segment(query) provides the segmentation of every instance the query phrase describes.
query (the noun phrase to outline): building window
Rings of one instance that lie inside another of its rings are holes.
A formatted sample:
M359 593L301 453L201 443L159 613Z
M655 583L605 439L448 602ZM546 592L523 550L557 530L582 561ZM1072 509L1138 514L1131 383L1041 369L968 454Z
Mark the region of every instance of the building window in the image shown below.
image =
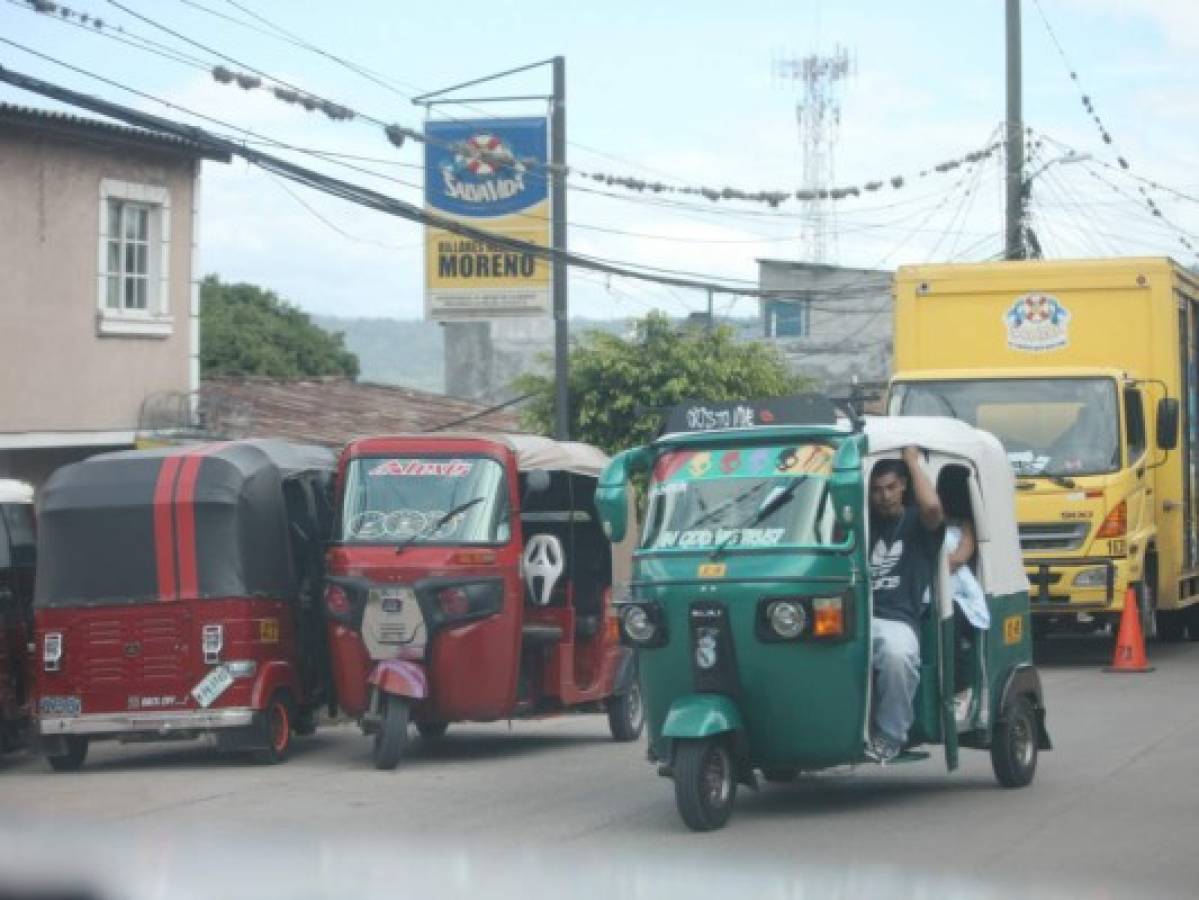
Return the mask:
M164 337L172 333L169 300L169 195L165 188L105 179L101 184L99 302L98 330L101 335Z
M765 324L767 337L779 338L790 337L807 337L810 332L810 310L808 301L782 300L768 300L766 306Z
M151 206L110 198L107 201L107 275L105 307L110 310L147 311L148 305L150 270L149 265L149 227Z

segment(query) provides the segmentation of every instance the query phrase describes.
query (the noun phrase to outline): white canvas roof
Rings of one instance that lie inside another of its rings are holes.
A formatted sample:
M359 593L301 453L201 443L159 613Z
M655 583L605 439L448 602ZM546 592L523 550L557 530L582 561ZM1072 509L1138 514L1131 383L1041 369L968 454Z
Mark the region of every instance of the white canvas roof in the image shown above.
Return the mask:
M868 466L879 458L896 456L904 446L915 445L938 456L957 458L969 462L975 474L984 509L974 511L975 516L985 515L985 523L976 523L976 530L986 535L985 543L980 541L980 551L984 557L986 593L999 595L1028 591L1028 584L1019 542L1015 510L1015 478L1002 444L991 434L954 419L939 417L865 417L865 432L867 439Z
M440 432L397 436L427 439L436 438L458 438L485 439L508 445L516 455L518 471L524 472L534 469L571 472L575 474L597 478L611 459L595 446L580 442L554 440L543 436L526 434L502 434L479 432Z
M0 479L0 503L32 503L34 494L32 486L24 482L11 479Z

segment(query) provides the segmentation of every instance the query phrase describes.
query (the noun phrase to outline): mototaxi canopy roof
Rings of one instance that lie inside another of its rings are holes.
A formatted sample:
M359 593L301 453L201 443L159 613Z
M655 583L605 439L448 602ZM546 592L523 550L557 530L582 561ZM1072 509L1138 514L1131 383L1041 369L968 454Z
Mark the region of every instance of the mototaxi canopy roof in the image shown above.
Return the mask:
M948 417L898 416L864 417L864 430L867 440L866 472L881 458L894 457L906 446L914 445L948 461L961 460L969 465L983 503L972 510L984 565L986 593L998 595L1028 591L1028 583L1020 548L1015 508L1015 480L1011 465L1000 441L990 433Z
M35 603L40 606L123 603L163 600L252 596L292 597L297 585L295 540L310 544L324 540L318 496L333 474L334 455L324 448L269 440L254 440L101 454L57 470L43 486L38 502L39 547Z
M507 446L515 454L518 471L525 472L535 469L568 472L596 479L609 462L609 457L595 446L580 442L554 440L543 436L526 434L501 434L478 432L429 432L391 435L371 438L371 442L402 441L418 441L424 444L436 441L457 442L473 440L491 442Z

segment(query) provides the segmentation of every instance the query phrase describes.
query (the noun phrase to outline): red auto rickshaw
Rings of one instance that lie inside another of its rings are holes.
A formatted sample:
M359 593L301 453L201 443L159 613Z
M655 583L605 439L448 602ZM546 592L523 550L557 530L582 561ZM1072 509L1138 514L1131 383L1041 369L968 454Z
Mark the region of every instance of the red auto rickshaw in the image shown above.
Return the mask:
M145 741L213 735L220 749L253 751L262 762L279 762L287 756L294 733L311 733L319 706L329 699L327 653L320 596L324 546L333 513L328 503L335 457L329 450L277 441L237 442L102 454L57 470L39 495L39 551L35 604L33 729L38 747L57 772L79 769L93 740Z
M27 643L32 630L32 604L36 554L32 487L26 483L9 479L0 479L0 754L22 747L28 709Z
M593 503L597 479L608 458L595 447L531 436L409 435L355 440L344 449L338 466L337 513L329 554L325 600L336 694L341 708L374 737L374 763L380 769L394 769L404 752L410 719L428 740L442 736L451 722L501 720L587 707L606 710L612 737L626 742L639 736L643 719L633 651L621 645L612 601L613 585L627 584L633 542L611 545L605 538Z

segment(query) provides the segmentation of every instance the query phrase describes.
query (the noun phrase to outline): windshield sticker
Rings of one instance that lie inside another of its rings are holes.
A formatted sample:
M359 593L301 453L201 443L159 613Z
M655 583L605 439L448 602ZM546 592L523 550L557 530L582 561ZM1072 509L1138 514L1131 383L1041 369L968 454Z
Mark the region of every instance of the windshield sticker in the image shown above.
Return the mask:
M795 447L786 449L779 453L777 461L777 470L784 474L827 475L831 473L832 466L833 452L831 448L823 445L811 445L804 447Z
M781 542L786 530L782 528L718 528L712 529L696 529L684 531L663 531L655 543L655 549L700 549L727 543L730 546L753 547L765 547L776 546Z
M368 471L371 477L409 476L426 477L444 477L459 478L469 476L475 465L471 462L460 460L438 461L412 460L399 460L394 459L385 461Z
M1008 346L1014 349L1032 352L1039 352L1064 348L1068 343L1067 328L1071 314L1056 297L1047 294L1029 293L1018 298L1004 315Z

